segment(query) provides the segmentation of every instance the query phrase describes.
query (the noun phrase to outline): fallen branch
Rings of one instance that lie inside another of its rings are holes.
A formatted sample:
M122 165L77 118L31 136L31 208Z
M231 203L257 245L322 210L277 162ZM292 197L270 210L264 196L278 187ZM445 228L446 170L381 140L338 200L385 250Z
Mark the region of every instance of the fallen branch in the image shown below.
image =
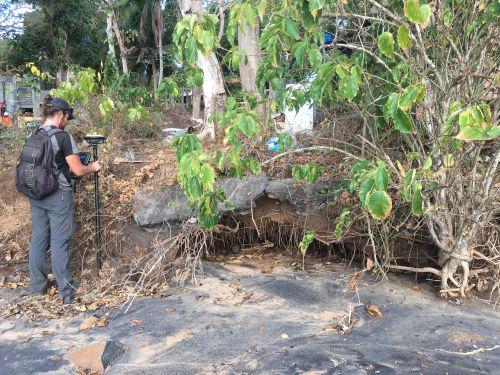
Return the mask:
M391 265L386 265L387 268L392 269L398 270L407 271L418 273L431 273L441 277L441 271L438 270L432 267L426 267L420 268L403 266Z
M117 157L113 160L113 164L130 163L142 163L145 161L139 160L132 160L130 159Z
M435 349L435 351L438 351L443 352L449 354L453 354L467 356L488 351L491 351L500 348L500 345L495 345L494 347L488 348L482 348L482 347L472 351L468 352L457 352L449 351L442 349Z

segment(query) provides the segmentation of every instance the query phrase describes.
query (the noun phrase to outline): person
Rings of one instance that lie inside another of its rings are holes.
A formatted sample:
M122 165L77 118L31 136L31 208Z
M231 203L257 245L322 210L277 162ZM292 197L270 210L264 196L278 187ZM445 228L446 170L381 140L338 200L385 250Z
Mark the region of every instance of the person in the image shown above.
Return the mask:
M58 286L58 292L64 304L69 304L73 299L77 286L72 277L70 266L70 253L69 242L75 229L73 194L70 173L79 176L89 175L100 170L98 161L85 165L81 163L77 146L72 136L64 130L70 120L74 119L73 110L65 99L48 97L44 99L43 110L43 124L41 128L47 131L57 128L63 130L54 134L51 139L54 158L53 163L58 171L58 189L48 196L40 200L29 199L32 222L32 235L29 256L30 290L32 295L41 295L45 293L48 287L47 256L49 246L51 250L52 270Z

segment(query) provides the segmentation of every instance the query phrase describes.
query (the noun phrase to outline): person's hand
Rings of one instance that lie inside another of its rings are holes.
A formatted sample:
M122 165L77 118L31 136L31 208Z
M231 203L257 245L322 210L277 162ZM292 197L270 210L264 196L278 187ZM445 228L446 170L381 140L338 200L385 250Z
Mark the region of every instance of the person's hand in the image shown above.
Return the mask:
M101 167L98 161L91 163L90 166L91 168L94 173L100 171Z

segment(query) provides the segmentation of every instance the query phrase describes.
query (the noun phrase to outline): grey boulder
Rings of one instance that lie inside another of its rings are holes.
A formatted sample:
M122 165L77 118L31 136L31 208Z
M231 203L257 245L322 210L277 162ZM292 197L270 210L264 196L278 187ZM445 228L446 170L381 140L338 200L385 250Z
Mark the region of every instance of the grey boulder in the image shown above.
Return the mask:
M186 196L179 186L172 187L146 192L135 193L134 200L138 206L138 210L134 213L134 218L138 225L145 227L149 227L161 225L165 223L179 223L190 218L197 215L196 211L189 207Z
M337 180L331 180L323 181L312 184L299 184L292 178L278 180L273 180L268 183L265 192L269 198L279 200L283 202L287 202L294 206L298 213L302 214L315 212L327 208L328 202L333 200L335 193L340 187L341 181Z

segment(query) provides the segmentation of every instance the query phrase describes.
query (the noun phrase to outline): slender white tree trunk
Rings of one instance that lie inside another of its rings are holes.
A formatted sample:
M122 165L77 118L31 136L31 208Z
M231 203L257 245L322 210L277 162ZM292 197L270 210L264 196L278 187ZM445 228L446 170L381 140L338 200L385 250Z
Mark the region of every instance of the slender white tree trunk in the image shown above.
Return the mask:
M204 128L199 135L202 139L208 135L215 140L216 126L215 121L209 119L213 113L221 112L224 108L226 99L222 71L218 60L214 52L207 55L198 52L198 66L204 72L203 95L205 107L204 120ZM195 14L199 17L203 17L203 12L201 4L201 0L181 0L181 12L183 16L191 14Z
M194 85L192 89L192 118L195 119L200 119L201 117L201 106L202 88L198 86Z
M208 135L215 140L216 125L213 119L210 118L212 114L217 113L222 111L225 105L225 90L223 82L223 77L220 65L214 53L207 56L204 55L200 52L198 52L198 66L202 69L204 74L203 91L203 95L205 107L204 120L204 128L200 135L201 139Z
M163 33L163 29L164 25L163 18L163 13L160 0L158 0L157 3L157 7L156 11L157 15L158 39L158 43L159 65L159 71L158 84L162 81L164 72L163 65L163 48L162 44L163 38L162 39Z
M128 74L128 70L127 53L123 37L120 31L115 12L114 13L113 6L114 0L106 0L109 8L108 12L108 16L111 22L111 27L113 31L119 46L120 52L120 57L122 68L123 74ZM109 39L109 34L108 37Z
M247 57L247 61L240 62L240 78L243 91L246 91L254 95L257 95L256 78L260 63L259 34L259 28L258 24L255 28L247 27L244 30L238 29L238 45L243 50Z
M114 60L116 60L116 55L113 40L113 35L112 12L111 10L107 12L107 18L106 16L107 21L106 32L107 37L109 54L113 57Z

